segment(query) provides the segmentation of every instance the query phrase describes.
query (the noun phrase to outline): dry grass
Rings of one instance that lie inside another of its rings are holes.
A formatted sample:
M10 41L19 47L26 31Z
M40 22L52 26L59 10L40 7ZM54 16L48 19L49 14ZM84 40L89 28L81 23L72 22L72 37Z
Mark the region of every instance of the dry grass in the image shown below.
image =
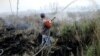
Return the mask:
M57 37L62 36L63 38L67 38L65 40L68 38L72 38L72 40L74 36L78 41L81 41L84 45L83 46L84 50L82 51L85 51L84 55L89 56L93 55L98 56L100 56L100 18L98 18L94 20L83 20L79 22L70 23L66 23L66 21L62 20L62 21L58 23L54 23L54 25L52 29L53 33L54 33L53 36L54 37ZM26 30L16 30L14 33L16 34L13 36L17 36L17 34L22 34L24 35L20 37L24 37L26 39L31 39L29 41L30 43L34 43L34 41L32 40L36 39L36 37L39 31L40 32L39 28L40 29L41 28L37 25L39 25L38 20L40 19L34 19L34 17L30 16L29 17L25 17L24 23L25 22L27 24L31 24L30 28ZM17 20L16 18L16 20L12 20L14 25L16 25L18 23L24 21L21 19ZM25 51L23 56L28 56L29 55L29 56L33 55L32 54L30 55L29 54L31 53L32 52L28 50L26 53ZM2 23L3 23L0 19L1 23L0 21L0 27L4 26L3 25ZM60 34L57 35L59 36L54 36L59 32ZM34 34L31 32L34 31ZM5 35L7 38L6 34L5 32ZM27 52L31 52L29 53L27 54ZM0 38L2 37L1 35ZM53 38L55 39L57 38ZM32 34L29 34L30 33Z

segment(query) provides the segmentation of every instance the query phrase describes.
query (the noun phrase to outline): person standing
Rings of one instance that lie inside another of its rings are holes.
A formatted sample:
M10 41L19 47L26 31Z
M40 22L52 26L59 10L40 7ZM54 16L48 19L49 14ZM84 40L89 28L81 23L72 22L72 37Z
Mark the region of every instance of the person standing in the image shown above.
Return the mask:
M44 13L41 13L40 16L42 20L40 21L42 21L41 26L42 24L42 32L41 30L42 37L42 41L41 45L45 45L44 44L48 46L52 45L51 44L50 35L50 29L52 26L52 20L47 18L46 17Z

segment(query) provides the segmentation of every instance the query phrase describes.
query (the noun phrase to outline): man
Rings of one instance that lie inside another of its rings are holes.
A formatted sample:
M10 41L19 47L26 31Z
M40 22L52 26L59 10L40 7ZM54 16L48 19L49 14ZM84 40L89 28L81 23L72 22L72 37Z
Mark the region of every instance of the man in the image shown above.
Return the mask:
M42 20L41 19L42 23L42 27L43 25L42 29L42 33L41 31L42 35L42 41L41 45L45 45L44 44L48 46L52 45L51 44L50 35L50 29L52 26L52 21L50 19L46 18L44 13L43 12L40 16Z

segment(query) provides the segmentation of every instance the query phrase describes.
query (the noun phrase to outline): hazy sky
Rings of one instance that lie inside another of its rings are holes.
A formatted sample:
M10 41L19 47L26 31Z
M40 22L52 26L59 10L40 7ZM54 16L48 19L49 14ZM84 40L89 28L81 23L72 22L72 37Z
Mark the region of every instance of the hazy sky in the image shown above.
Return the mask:
M19 11L33 10L38 10L36 11L40 10L38 11L42 10L40 11L45 11L45 10L48 11L50 9L48 8L51 7L56 5L60 7L64 7L72 1L74 0L19 0ZM94 7L95 9L95 6L100 5L100 0L77 0L77 1L70 5L69 8L73 8L82 7ZM11 12L10 6L9 2L9 0L4 0L0 0L0 13L7 12ZM12 9L14 11L16 11L16 5L17 1L16 3L17 0L11 0L10 1L11 1ZM47 7L48 9L48 10L46 10L46 9Z

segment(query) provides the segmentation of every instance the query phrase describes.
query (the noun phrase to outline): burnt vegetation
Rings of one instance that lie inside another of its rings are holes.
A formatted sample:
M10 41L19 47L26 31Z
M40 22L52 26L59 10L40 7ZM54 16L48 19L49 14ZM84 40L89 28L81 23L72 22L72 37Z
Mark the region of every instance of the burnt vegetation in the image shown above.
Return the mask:
M94 20L88 20L90 21L85 20L80 23L74 22L76 23L71 24L67 24L64 26L63 27L61 30L54 30L58 28L56 27L60 27L59 25L55 25L51 32L54 40L58 40L56 41L54 41L53 44L54 44L50 51L48 56L71 56L73 54L75 56L80 56L84 55L86 56L88 52L87 46L89 47L95 44L99 45L98 44L98 36L97 38L96 34L100 34L98 31L100 30L96 31L96 30L98 26L97 25L98 23ZM0 24L0 52L0 56L26 56L24 55L28 56L26 55L30 56L34 56L34 55L39 49L39 45L41 44L42 36L40 33L35 31L34 29L29 29L28 31L28 26L24 25L26 26L16 25L19 27L16 27L12 25L5 25L4 21L2 20L0 20L1 21L0 23L2 22L2 24ZM95 46L92 48L94 48L93 55L99 56L98 55L100 54L99 53L99 50L98 52L95 50L97 50ZM37 56L41 56L42 54L42 50L41 52L36 55ZM56 31L60 31L61 34L58 35L57 33L59 33ZM97 22L99 20L98 18ZM48 55L43 55L46 56ZM96 32L98 33L95 33Z

